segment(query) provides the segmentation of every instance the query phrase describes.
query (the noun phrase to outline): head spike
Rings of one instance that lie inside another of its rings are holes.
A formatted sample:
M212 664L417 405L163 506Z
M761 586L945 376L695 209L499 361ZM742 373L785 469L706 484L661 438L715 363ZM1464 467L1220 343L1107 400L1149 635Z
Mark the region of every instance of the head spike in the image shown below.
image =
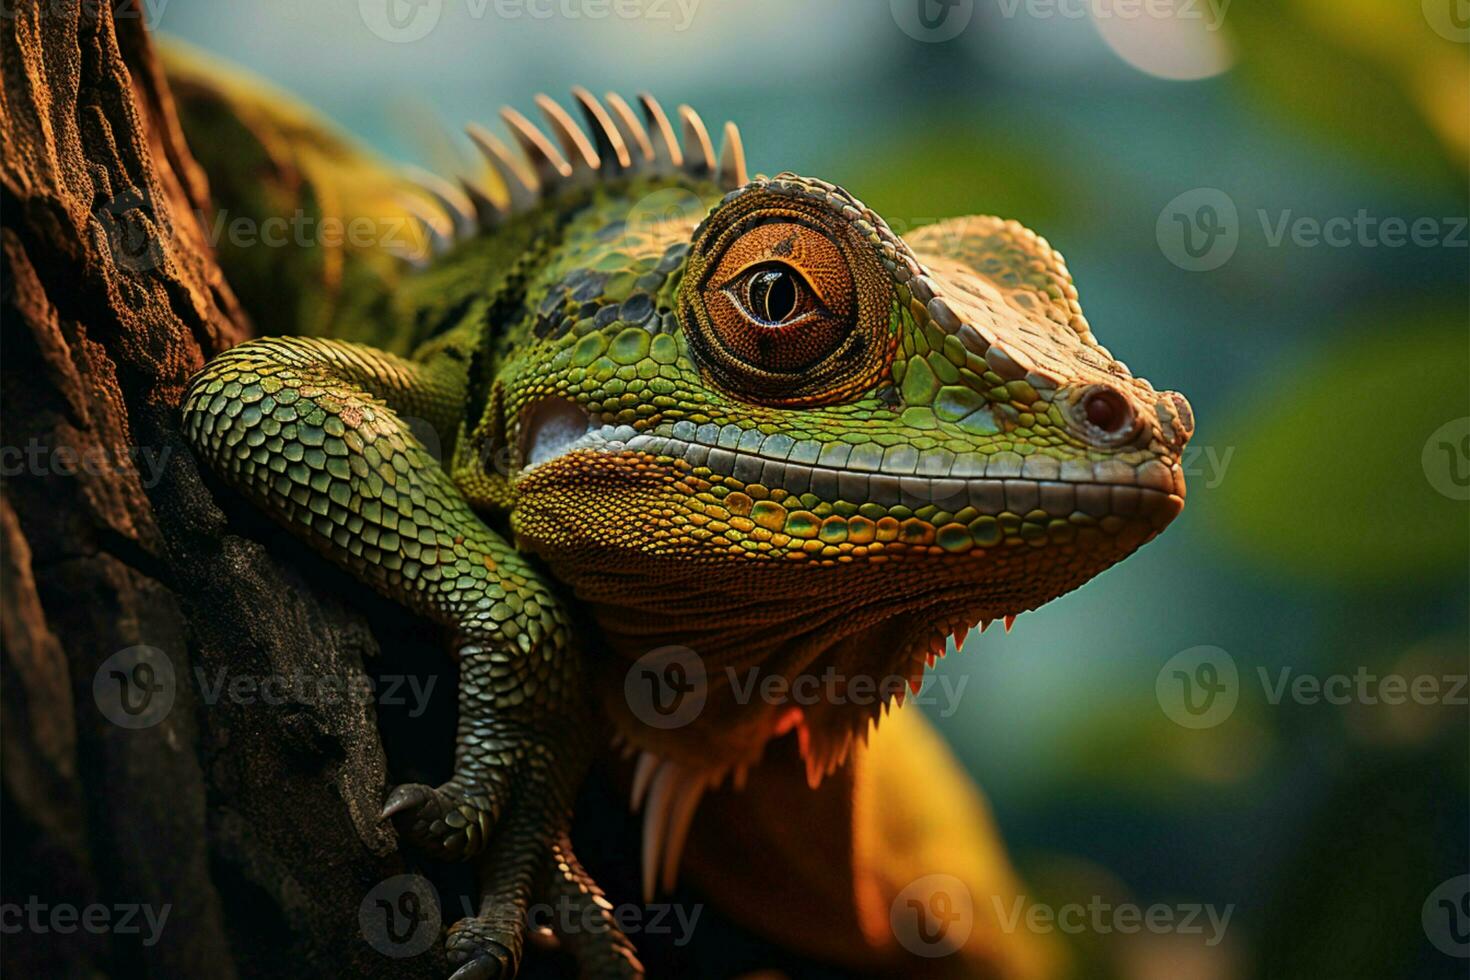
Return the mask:
M615 92L607 92L604 97L605 102L629 152L631 170L641 170L653 160L654 152L646 130L626 101Z
M718 168L718 182L722 189L732 190L744 185L748 180L742 143L738 129L733 122L726 122L724 128Z
M460 177L459 179L461 187L469 200L475 213L478 226L485 229L490 229L498 226L507 214L506 210L494 201L479 187Z
M640 93L638 97L642 105L653 148L654 169L661 173L673 172L683 166L683 154L668 119L659 103L649 93Z
M631 158L627 147L615 124L601 104L591 92L580 86L572 88L572 94L581 109L596 146L596 150L604 169L610 172L627 171L631 166Z
M502 142L478 124L470 124L466 129L467 134L490 166L495 172L506 189L509 211L513 213L520 213L534 206L538 198L538 186L534 177L526 173L517 159Z
M447 181L427 171L411 167L405 171L407 178L433 199L449 218L455 240L473 233L476 223L476 213L470 198Z
M684 170L698 177L714 173L716 163L710 138L702 120L694 109L687 105L679 105L678 112L683 128Z
M572 176L577 179L589 179L596 174L600 166L600 159L586 135L571 116L554 100L543 93L535 96L535 101L557 138L570 164Z
M449 217L433 207L416 194L405 191L398 195L399 202L416 222L427 240L427 254L432 255L441 254L451 246L454 240L454 231Z
M571 166L543 132L517 111L509 107L503 107L500 114L531 165L543 193L572 176Z
M414 248L402 242L390 240L383 243L383 250L416 270L424 269L428 264L428 256L424 250Z

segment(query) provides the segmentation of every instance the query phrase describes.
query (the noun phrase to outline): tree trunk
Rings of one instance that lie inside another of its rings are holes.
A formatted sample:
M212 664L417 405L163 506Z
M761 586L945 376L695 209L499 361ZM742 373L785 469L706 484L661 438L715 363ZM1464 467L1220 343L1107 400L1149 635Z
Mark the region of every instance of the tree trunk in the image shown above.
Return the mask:
M437 942L418 955L399 955L418 945L385 948L372 919L414 908L392 879L405 871L392 830L376 819L388 777L377 725L397 725L386 697L361 696L365 659L389 636L398 656L373 660L379 675L394 664L419 665L418 687L441 678L433 719L452 718L452 691L433 636L391 609L370 626L348 603L361 592L251 512L222 512L177 432L177 404L187 380L214 353L248 335L250 327L210 253L200 216L208 208L205 180L184 142L139 9L124 3L10 3L0 20L0 171L3 175L3 361L0 365L4 491L0 501L0 594L3 648L0 808L4 837L3 965L13 977L443 976ZM447 766L450 734L442 720L418 726L417 755Z

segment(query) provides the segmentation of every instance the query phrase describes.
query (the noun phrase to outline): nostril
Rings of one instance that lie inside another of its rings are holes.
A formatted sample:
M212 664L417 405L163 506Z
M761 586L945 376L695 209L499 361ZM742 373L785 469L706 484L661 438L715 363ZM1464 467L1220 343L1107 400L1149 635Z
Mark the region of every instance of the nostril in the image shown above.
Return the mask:
M1117 392L1111 389L1099 387L1088 393L1083 400L1083 413L1088 422L1104 433L1109 434L1116 434L1130 429L1133 422L1132 411L1127 401Z
M1177 420L1177 429L1183 441L1187 441L1194 433L1195 422L1191 406L1185 397L1177 392L1169 392L1168 395L1174 407Z

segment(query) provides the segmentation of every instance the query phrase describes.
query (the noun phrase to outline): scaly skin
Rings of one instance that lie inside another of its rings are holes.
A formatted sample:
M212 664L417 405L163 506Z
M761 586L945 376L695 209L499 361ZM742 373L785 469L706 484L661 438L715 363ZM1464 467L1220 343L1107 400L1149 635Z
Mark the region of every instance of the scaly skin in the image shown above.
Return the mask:
M1026 228L991 218L951 219L902 239L842 188L790 174L746 181L735 141L717 165L691 112L681 148L653 104L647 132L613 100L610 115L582 93L596 147L558 109L543 103L566 156L517 116L508 117L536 177L481 135L513 207L474 195L479 227L468 229L457 194L439 189L462 233L392 297L403 329L430 336L410 361L345 342L288 338L252 342L219 357L196 380L184 404L185 431L219 474L333 560L385 594L450 627L462 669L456 775L442 787L397 787L384 809L413 842L449 859L479 856L484 870L482 915L457 924L449 942L462 977L512 974L521 955L525 904L537 897L594 894L565 837L570 802L598 733L587 706L599 705L621 741L642 752L634 802L648 796L645 884L670 883L701 790L756 763L770 738L795 730L812 784L840 765L882 712L848 697L802 707L740 702L726 667L785 679L830 676L879 682L885 708L915 682L951 633L1034 608L1084 582L1158 534L1183 508L1180 454L1194 426L1186 401L1133 376L1092 338L1062 259ZM630 662L671 644L695 650L706 670L706 706L689 724L666 730L643 724L623 694ZM567 938L589 976L640 974L627 939L612 929ZM442 468L408 430L410 417L430 423L451 451ZM563 602L578 601L597 625L597 636L574 637ZM514 546L478 515L506 520ZM520 556L536 554L548 578Z

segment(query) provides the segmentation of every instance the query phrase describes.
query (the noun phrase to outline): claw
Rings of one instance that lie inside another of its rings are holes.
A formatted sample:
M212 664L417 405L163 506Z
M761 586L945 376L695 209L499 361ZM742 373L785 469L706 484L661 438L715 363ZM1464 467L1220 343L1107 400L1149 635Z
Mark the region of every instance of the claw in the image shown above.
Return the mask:
M427 787L416 784L405 784L397 787L391 792L380 815L380 820L387 820L395 815L422 805L426 798L430 795L427 791Z
M492 957L480 955L463 964L451 975L450 980L497 980L501 975L501 964Z
M476 920L468 919L459 921L452 929L446 945L446 953L451 964L462 961L449 980L499 980L504 977L513 977L517 970L511 952L499 942L484 935L476 935L480 923Z

